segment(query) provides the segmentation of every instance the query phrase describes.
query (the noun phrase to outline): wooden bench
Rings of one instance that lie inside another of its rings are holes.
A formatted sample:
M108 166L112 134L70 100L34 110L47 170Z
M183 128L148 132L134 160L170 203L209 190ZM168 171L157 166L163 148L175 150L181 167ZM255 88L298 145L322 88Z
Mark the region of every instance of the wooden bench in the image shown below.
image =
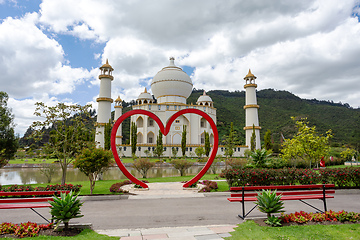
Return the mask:
M257 205L254 206L250 211L245 214L245 202L249 201L256 202L258 193L254 191L269 190L277 190L277 195L281 195L281 200L298 200L307 205L321 212L327 211L326 198L334 198L334 196L327 194L334 194L336 190L330 190L327 188L332 188L336 185L332 184L318 184L314 185L294 185L272 186L259 186L237 187L230 187L231 197L227 199L231 202L242 202L242 215L237 215L241 218L244 219L254 210ZM309 199L318 199L323 201L324 207L324 211L323 211L308 203L304 201ZM239 193L232 193L234 192L241 192ZM249 191L253 192L245 193Z
M12 209L29 208L45 220L50 223L50 221L48 220L34 209L35 208L41 208L48 207L52 206L47 202L49 201L53 201L53 195L58 195L61 193L68 193L71 191L67 191L63 190L65 191L34 191L12 192L0 192L0 209ZM32 196L31 198L27 197L28 198L20 198L23 196ZM19 198L7 198L8 196L17 197ZM50 197L35 197L37 196L52 196Z

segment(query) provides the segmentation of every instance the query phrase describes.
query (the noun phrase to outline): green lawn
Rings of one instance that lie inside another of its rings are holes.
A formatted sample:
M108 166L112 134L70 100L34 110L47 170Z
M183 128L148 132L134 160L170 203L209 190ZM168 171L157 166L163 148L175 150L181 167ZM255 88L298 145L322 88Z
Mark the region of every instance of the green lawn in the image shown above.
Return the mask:
M48 163L52 163L58 159L52 159L36 158L27 159L23 158L25 159L11 159L8 164L37 164Z
M89 229L84 229L79 235L72 237L62 237L46 236L42 236L34 237L22 238L25 239L32 239L36 240L41 239L48 239L53 240L51 239L58 240L65 240L69 239L80 240L95 240L100 239L104 240L119 239L119 237L111 237L104 235L98 234L94 231ZM8 239L16 239L14 238L5 238Z
M52 163L58 159L53 159L35 158L22 158L20 159L11 159L9 162L9 164L35 164L48 163ZM150 157L152 158L147 158L151 161L149 162L157 162L164 161L169 162L174 158L161 158L161 159L154 157ZM120 160L124 163L131 163L133 162L133 158L128 158L124 157ZM194 158L196 157L192 158L185 158L190 162L197 162L198 160L198 158Z
M336 239L360 239L360 224L329 225L320 225L298 226L292 226L276 228L277 227L261 227L254 223L254 221L247 221L243 223L238 225L235 232L231 232L232 237L228 237L224 239L230 240L251 239L261 240L262 239L287 239L291 240L296 239L322 239L327 240Z
M112 194L109 190L112 184L123 181L125 180L100 180L96 182L95 188L93 192L93 194ZM183 182L188 181L194 177L194 175L185 176L181 177L182 176L169 177L153 178L141 179L140 177L140 180L146 180L150 182L150 183L161 182ZM66 182L67 184L71 184L70 183L74 185L79 184L83 186L80 193L82 195L89 195L90 193L90 182L88 181L76 181L72 182ZM205 174L200 181L205 180L213 180L217 178L219 174ZM226 191L229 189L227 183L223 181L224 182L218 182L219 191ZM40 186L43 187L49 185L47 184L28 184L34 187ZM51 183L51 185L58 184L56 183ZM60 184L60 182L57 183Z

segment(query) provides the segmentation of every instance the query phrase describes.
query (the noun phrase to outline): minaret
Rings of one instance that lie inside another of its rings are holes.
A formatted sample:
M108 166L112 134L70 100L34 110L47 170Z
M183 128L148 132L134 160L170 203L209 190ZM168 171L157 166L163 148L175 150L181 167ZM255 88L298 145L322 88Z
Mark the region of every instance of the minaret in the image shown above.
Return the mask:
M250 149L251 145L251 137L253 132L253 128L255 128L256 142L256 149L261 149L260 136L260 131L261 127L259 125L258 111L259 105L257 105L257 101L256 92L257 84L255 84L255 82L256 76L253 75L249 68L249 71L247 75L246 75L244 79L246 82L244 86L244 87L246 91L246 100L244 108L245 109L245 113L246 121L244 129L246 134L246 144Z
M95 137L96 147L99 148L99 147L104 148L104 132L105 128L104 127L106 123L108 123L111 118L111 103L114 101L111 97L111 81L113 80L112 71L114 70L109 64L107 59L105 64L100 67L101 73L99 76L100 81L100 91L99 96L96 100L98 103L98 109L96 127L96 133Z
M118 96L118 97L115 101L115 107L114 105L115 110L114 123L122 114L122 99L121 101L120 96ZM117 130L116 139L116 145L121 145L122 143L122 123Z

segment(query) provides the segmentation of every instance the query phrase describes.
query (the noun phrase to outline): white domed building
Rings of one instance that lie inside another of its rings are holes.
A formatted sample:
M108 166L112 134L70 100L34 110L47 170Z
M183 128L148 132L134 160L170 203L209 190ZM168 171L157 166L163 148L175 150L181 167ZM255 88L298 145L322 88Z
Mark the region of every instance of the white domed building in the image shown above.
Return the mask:
M179 67L174 64L174 58L171 56L169 65L158 72L152 79L151 87L152 95L146 89L139 96L136 101L137 105L133 105L133 109L140 109L149 111L158 116L165 126L169 118L178 111L187 108L193 108L203 111L209 115L216 124L216 111L212 99L205 92L197 100L196 105L185 103L192 91L193 87L191 78ZM202 116L195 114L184 114L176 119L173 123L168 134L163 136L164 156L172 156L172 149L175 148L178 150L177 156L182 156L181 149L181 142L183 129L185 125L187 132L186 142L187 146L186 151L187 156L195 156L195 148L205 145L205 131L209 133L211 147L214 141L213 132L210 125ZM146 156L145 151L153 152L156 146L156 140L159 132L159 128L156 122L151 118L145 115L133 115L130 122L135 122L137 126L137 147L136 156ZM121 126L118 131L116 144L120 155L129 157L132 156L130 145L123 144L121 140ZM107 120L110 113L108 107L111 98L108 93L106 96L98 99L106 101L106 114L102 113L100 103L98 112L105 115ZM121 116L122 108L120 101L115 100L115 121ZM246 146L235 146L234 156L242 156ZM218 154L223 155L225 148L219 145ZM97 132L96 139L103 139L103 133ZM112 76L106 76L107 78L101 75L100 81L108 78L112 80ZM103 125L106 121L101 118L102 122L97 125ZM99 147L103 147L103 143L97 141ZM113 70L109 64L110 68L109 74Z
M170 62L169 66L165 67L156 74L153 79L151 84L151 88L154 98L148 93L146 87L143 93L141 93L136 101L137 105L133 105L133 109L140 109L147 110L157 115L162 122L166 125L167 120L176 112L182 109L189 108L195 108L206 112L213 120L216 124L216 110L210 97L205 94L198 98L197 105L187 104L186 101L192 91L193 86L191 78L179 67L175 66L174 62L174 58L170 58ZM187 155L191 155L190 152L195 152L195 148L205 144L205 136L204 131L209 132L210 138L210 144L212 144L214 137L210 126L204 118L196 114L186 114L177 118L172 125L168 135L163 137L164 153L165 156L171 156L173 147L177 148L179 157L181 154L181 146L182 132L185 125L187 132ZM137 127L137 155L145 156L144 150L152 152L156 146L156 140L159 132L159 128L154 120L145 115L133 115L130 120L136 123ZM130 148L123 145L122 150L125 156L131 156L131 152Z

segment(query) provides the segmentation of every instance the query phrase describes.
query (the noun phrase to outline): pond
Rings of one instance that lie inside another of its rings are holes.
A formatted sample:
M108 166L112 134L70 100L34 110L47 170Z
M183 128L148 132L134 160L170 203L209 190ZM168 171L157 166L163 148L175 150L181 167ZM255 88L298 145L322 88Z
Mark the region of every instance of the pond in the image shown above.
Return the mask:
M0 171L0 185L21 184L27 184L46 183L46 177L40 173L40 168L2 168ZM180 176L179 171L170 166L163 166L150 169L147 175L148 178L157 177L161 177ZM126 176L122 173L118 167L110 167L103 175L103 180L127 180ZM88 181L88 177L81 172L77 169L72 168L68 168L67 173L67 182L79 181ZM187 175L196 175L204 166L191 166L186 172ZM51 182L61 182L61 169L54 174ZM128 171L133 175L138 178L143 177L136 170L130 167L127 167ZM224 166L216 166L216 173L220 173Z

